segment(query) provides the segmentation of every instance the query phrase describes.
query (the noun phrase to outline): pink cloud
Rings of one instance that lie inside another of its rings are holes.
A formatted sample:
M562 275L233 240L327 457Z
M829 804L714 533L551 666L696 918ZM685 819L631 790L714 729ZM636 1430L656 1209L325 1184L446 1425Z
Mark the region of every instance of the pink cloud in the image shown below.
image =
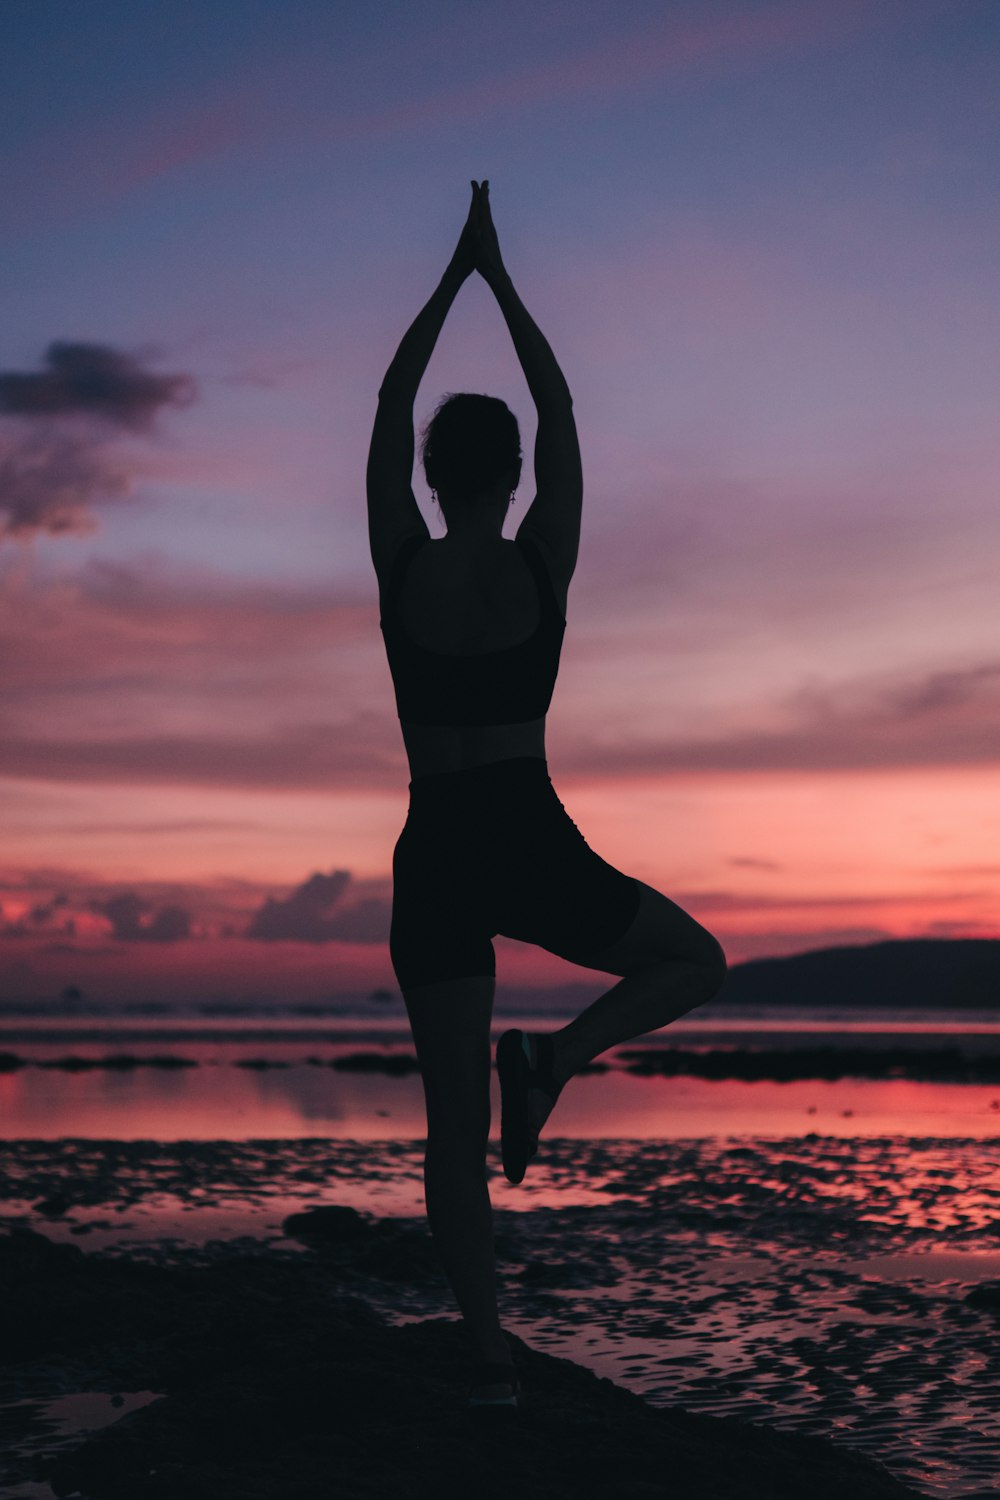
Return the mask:
M522 109L534 104L549 105L574 98L634 90L646 80L678 76L697 76L714 70L746 67L799 48L840 40L872 20L870 10L858 0L845 0L835 8L800 1L748 10L709 14L703 10L683 15L666 15L649 26L624 34L620 29L590 47L493 78L479 79L468 85L404 103L355 122L363 133L372 134L480 119L497 110Z
M206 571L168 575L156 569L94 563L75 575L37 578L28 569L12 567L0 576L0 688L9 710L0 744L0 766L8 775L55 780L264 787L376 786L405 780L405 763L377 626L377 600L339 602L325 590L237 582ZM382 705L371 708L373 672L383 675Z
M775 706L759 703L760 729L728 730L721 724L713 736L641 739L634 736L613 745L604 730L600 741L589 740L583 728L560 751L560 765L565 775L587 778L599 767L610 777L696 772L828 771L1000 764L1000 663L984 662L969 667L905 677L897 675L849 681L830 688L799 690ZM785 721L782 728L773 727L776 715Z
M260 85L247 80L224 91L221 95L190 107L185 115L152 128L146 138L133 145L113 190L127 192L146 183L218 156L247 139L253 139L261 133Z
M294 725L251 737L207 731L179 735L123 735L112 737L5 737L0 747L0 774L32 780L100 784L125 784L285 790L388 790L406 783L406 767L401 747L386 718L382 744L363 723L334 726L328 723Z
M375 599L337 601L324 590L235 582L207 571L167 575L156 568L93 564L78 574L38 579L12 568L0 580L0 689L7 703L5 734L0 742L0 772L12 777L60 781L289 789L400 789L408 775L378 631ZM792 691L748 685L740 702L699 712L697 733L685 728L695 720L680 701L668 733L630 726L616 738L592 686L583 700L568 696L556 709L551 729L572 728L558 743L559 773L569 779L608 782L640 775L990 765L1000 760L1000 662L981 660L929 671L883 671ZM590 651L602 662L621 649L643 652L641 633L629 649L597 638Z
M375 603L339 602L325 590L236 581L208 570L167 572L153 566L92 562L77 574L40 577L12 568L0 578L0 693L32 688L39 699L47 693L88 694L113 678L127 677L133 687L161 687L168 693L171 681L216 692L215 674L252 664L265 671L268 664L311 661L367 636L379 646Z
M919 893L908 892L904 895L890 892L876 894L848 893L805 896L795 893L761 893L720 890L673 892L671 898L685 909L705 913L758 914L764 913L847 909L858 912L893 912L912 907L936 908L942 905L963 905L981 899L984 890L935 890Z
M392 893L390 877L357 879L345 868L276 889L265 882L223 878L205 882L136 881L126 888L82 869L0 870L0 991L6 1001L55 997L70 984L81 989L85 999L151 1000L258 999L318 999L383 984L396 991L387 948ZM920 893L887 891L853 897L836 891L805 899L793 891L763 896L737 890L673 891L674 898L720 936L731 961L898 936L995 936L995 927L958 911L970 894L933 888ZM505 983L533 985L546 976L554 983L565 965L532 946L496 938Z

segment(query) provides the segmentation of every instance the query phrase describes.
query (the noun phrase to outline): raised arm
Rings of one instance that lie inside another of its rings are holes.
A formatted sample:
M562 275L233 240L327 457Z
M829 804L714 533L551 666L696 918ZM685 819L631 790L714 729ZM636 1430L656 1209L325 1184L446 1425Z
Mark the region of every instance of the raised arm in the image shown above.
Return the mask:
M427 531L411 489L414 453L413 410L416 395L441 329L458 291L475 267L475 245L477 234L478 188L474 181L469 215L457 247L438 286L403 337L380 387L367 467L367 493L370 549L376 572L381 581L401 541L413 531Z
M576 566L582 511L582 466L570 390L553 351L516 292L502 260L490 210L488 181L484 181L479 195L479 228L476 266L493 291L506 322L538 415L534 460L537 493L520 527L540 539L560 580L567 585Z

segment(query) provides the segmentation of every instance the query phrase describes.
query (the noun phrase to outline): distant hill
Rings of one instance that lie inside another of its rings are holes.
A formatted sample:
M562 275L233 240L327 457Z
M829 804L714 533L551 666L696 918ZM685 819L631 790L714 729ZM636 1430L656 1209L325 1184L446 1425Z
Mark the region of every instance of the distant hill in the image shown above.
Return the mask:
M732 967L717 999L734 1003L864 1006L1000 1007L1000 940L971 939L957 940L919 939L887 941L867 946L835 947L779 958L751 960Z

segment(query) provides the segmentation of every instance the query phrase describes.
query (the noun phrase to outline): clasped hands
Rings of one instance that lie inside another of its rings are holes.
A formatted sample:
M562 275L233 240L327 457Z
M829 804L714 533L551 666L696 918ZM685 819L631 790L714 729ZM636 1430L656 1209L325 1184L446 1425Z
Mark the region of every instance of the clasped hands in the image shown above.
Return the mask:
M490 286L500 276L506 274L502 260L497 236L491 215L488 180L484 179L481 185L472 179L472 198L468 216L450 265L451 269L465 278L477 269Z

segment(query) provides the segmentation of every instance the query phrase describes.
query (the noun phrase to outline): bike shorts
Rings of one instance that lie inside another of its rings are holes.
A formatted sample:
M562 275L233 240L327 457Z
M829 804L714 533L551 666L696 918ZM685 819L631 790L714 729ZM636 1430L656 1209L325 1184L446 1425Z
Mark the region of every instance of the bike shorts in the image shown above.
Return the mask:
M537 945L581 966L626 934L639 908L641 883L619 871L591 849L558 798L542 757L517 757L452 772L431 774L410 782L408 815L393 852L393 898L389 953L400 988L472 976L496 976L494 937L498 934Z

